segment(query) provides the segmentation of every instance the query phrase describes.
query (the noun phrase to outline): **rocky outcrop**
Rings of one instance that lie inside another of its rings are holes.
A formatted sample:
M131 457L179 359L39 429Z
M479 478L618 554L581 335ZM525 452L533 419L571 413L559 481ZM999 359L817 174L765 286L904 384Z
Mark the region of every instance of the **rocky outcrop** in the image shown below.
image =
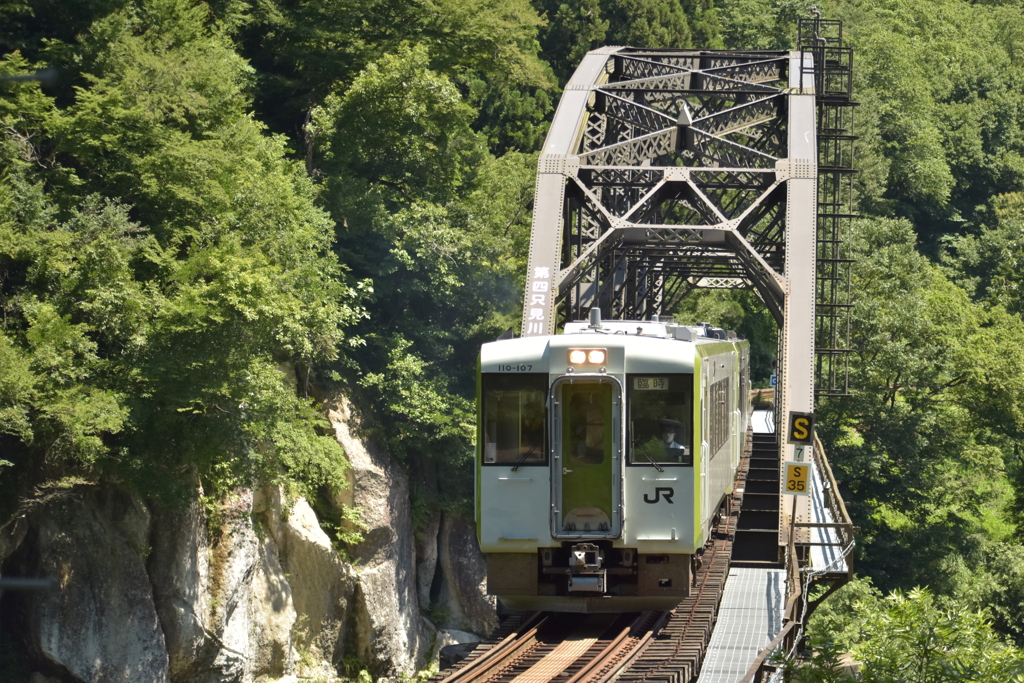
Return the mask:
M30 655L23 664L38 680L169 683L246 683L298 676L334 681L337 666L356 660L376 678L399 679L425 667L441 645L475 640L495 626L494 602L483 595L484 565L471 523L429 512L414 539L410 497L410 474L364 438L350 404L342 398L331 410L330 419L351 463L350 488L335 502L361 510L364 540L340 555L306 500L286 498L279 489L238 490L214 507L197 501L181 507L145 502L120 489L82 486L39 500L25 516L0 530L2 573L9 576L54 576L60 589L49 594L3 595L6 637L22 638ZM436 472L414 472L416 488L436 493ZM439 632L420 612L428 607L447 630Z
M410 492L412 498L418 506L417 511L413 515L415 526L415 540L417 583L420 608L425 611L431 611L438 596L440 572L438 561L438 535L440 530L441 510L439 506L430 504L430 501L440 501L437 466L432 460L415 460L409 464Z
M392 676L411 673L425 666L435 634L433 626L418 613L419 595L410 509L408 477L381 451L357 437L359 422L347 400L341 399L328 414L352 467L353 475L350 504L361 510L365 526L364 539L353 551L358 579L356 598L355 643L359 657L374 676Z
M248 490L240 490L221 507L222 520L212 544L210 565L211 623L222 644L212 665L226 680L250 681L260 676L279 677L293 672L295 656L291 640L291 631L296 619L290 586L280 563L276 546L265 534L257 535L252 522L253 493Z
M438 536L440 529L441 511L433 511L423 524L423 528L416 534L415 544L417 563L416 567L418 598L421 609L426 610L432 608L432 590L438 567Z
M205 510L197 501L182 509L154 507L152 542L152 549L147 566L154 593L154 599L166 642L171 680L177 683L203 680L204 673L215 657L220 644L209 623L210 611L209 578L210 562Z
M486 560L479 548L473 522L445 514L441 527L439 546L439 555L444 581L441 598L448 614L444 625L449 628L485 635L490 633L497 625L496 598L486 594Z
M154 548L149 565L155 599L166 638L171 677L174 683L211 683L215 681L252 681L262 677L279 677L293 672L297 658L292 633L296 618L289 581L281 565L277 545L253 524L253 493L241 488L221 505L213 525L197 503L186 510L157 512L158 526L153 535Z
M212 545L207 539L207 519L198 503L185 510L158 512L159 525L154 533L154 552L150 559L150 572L167 643L173 683L197 683L209 681L248 681L263 676L280 676L293 673L327 678L343 654L355 585L354 572L338 555L307 502L302 497L288 504L279 489L269 488L252 495L247 489L236 492L217 513L220 520Z
M28 523L24 516L11 520L7 525L0 529L0 564L16 551L26 536L28 529Z
M475 634L453 629L439 629L433 648L432 660L438 660L440 670L444 670L453 666L455 662L465 658L483 638Z
M91 491L79 496L69 496L47 506L46 515L36 515L24 543L13 558L12 574L54 577L59 589L25 597L21 600L28 649L42 662L76 680L104 683L145 681L163 683L169 680L168 659L164 640L142 556L148 552L149 513L143 505L129 495L116 491Z
M208 520L199 504L180 510L156 509L152 524L149 509L136 498L115 488L67 496L33 512L28 521L29 530L24 542L4 567L6 574L55 577L60 585L56 591L16 599L28 652L41 667L65 680L108 682L184 683L245 682L288 675L296 670L297 655L293 636L297 618L289 579L281 565L276 540L253 525L251 492L241 489L221 508L213 542L209 541Z
M295 646L301 654L303 674L323 669L321 662L337 664L342 658L356 585L356 576L351 566L341 560L330 539L320 526L315 513L305 499L300 498L289 504L282 500L281 489L264 489L256 504L256 511L262 514L279 551L291 588L293 603L298 617L294 632Z

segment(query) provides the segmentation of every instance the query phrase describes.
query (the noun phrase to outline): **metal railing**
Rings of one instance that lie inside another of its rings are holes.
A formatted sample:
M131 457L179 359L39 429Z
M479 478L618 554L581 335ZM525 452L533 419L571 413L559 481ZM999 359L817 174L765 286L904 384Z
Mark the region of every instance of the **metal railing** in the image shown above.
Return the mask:
M799 523L795 526L832 528L835 532L835 542L826 544L831 545L839 551L839 555L846 558L847 573L852 579L854 558L847 548L852 548L854 541L854 532L856 528L852 523L844 502L839 493L838 484L835 479L820 439L815 433L812 457L815 465L823 475L822 490L824 507L834 521L830 523Z

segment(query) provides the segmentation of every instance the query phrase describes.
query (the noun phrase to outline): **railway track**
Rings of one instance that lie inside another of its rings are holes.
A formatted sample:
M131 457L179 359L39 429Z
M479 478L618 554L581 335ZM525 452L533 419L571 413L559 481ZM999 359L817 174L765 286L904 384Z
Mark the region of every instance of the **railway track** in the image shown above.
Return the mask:
M613 681L621 683L689 683L697 674L710 639L729 568L732 543L738 519L749 462L750 438L738 471L734 494L728 500L712 538L705 547L701 565L694 575L694 585L690 595L671 611L590 615L543 612L512 615L464 660L430 680L437 683L603 683Z
M451 683L483 682L492 683L578 683L608 680L623 669L660 629L667 617L667 612L585 615L558 613L535 613L528 615L514 631L475 658L468 659L466 665L446 676L435 679Z

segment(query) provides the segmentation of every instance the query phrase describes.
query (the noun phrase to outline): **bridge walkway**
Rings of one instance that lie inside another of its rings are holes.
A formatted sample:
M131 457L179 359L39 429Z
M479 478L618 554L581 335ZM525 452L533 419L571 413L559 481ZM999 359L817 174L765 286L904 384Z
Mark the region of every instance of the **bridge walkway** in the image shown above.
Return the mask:
M714 631L698 679L697 683L737 683L756 660L759 651L771 643L782 627L782 617L787 593L785 569L774 567L734 567L730 568ZM770 434L774 432L771 411L754 411L751 421L754 434Z

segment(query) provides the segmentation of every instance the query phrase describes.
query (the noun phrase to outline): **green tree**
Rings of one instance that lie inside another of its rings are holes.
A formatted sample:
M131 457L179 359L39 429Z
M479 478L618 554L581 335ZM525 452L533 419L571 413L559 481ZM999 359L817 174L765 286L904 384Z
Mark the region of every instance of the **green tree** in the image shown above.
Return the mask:
M851 678L839 670L839 653L847 651L858 664L858 672L851 677L864 683L945 683L949 681L969 681L973 683L1004 683L1024 680L1024 652L1003 642L982 611L973 610L961 602L935 596L926 589L915 589L906 593L896 592L882 600L862 582L854 582L852 591L844 586L845 597L838 599L843 606L842 626L834 619L821 620L814 616L812 622L812 658L794 668L794 679L802 683L834 683Z
M1015 335L1020 321L976 305L937 268L916 252L913 229L909 222L877 219L856 224L854 289L858 294L852 314L854 356L851 362L852 397L821 402L819 428L854 517L862 527L863 569L885 590L927 583L947 593L954 589L942 564L949 556L972 556L989 541L1006 540L1007 526L1001 523L1009 497L1005 460L1015 429L1015 417L1002 419L990 409L999 397L986 398L995 368L1005 372L1013 387L1020 377L1002 360L1016 352L1004 342Z
M476 114L452 79L434 69L426 47L409 45L372 63L347 88L332 95L312 114L311 127L318 140L313 160L324 180L323 195L338 221L336 248L357 277L372 278L376 287L366 301L371 317L357 329L367 346L352 352L353 365L348 370L382 417L381 434L411 468L459 470L466 476L442 478L441 488L451 506L464 505L471 495L469 470L474 434L470 401L474 393L474 358L482 341L489 340L514 323L517 306L516 287L524 269L536 157L513 152L493 158L484 135L472 129Z
M534 5L548 20L548 26L541 31L543 54L563 83L568 80L587 52L603 45L646 47L685 48L690 47L712 49L723 47L715 5L709 0L688 0L684 2L673 0L583 0L579 2L563 2L559 0L533 0Z
M854 86L861 105L858 115L858 160L861 209L870 213L903 216L912 219L928 254L936 256L942 235L963 234L992 195L1021 190L1022 114L1015 93L1021 88L1021 62L1024 21L1016 10L1007 5L946 0L925 3L914 0L889 0L881 3L834 4L834 16L846 19L846 36L858 55Z
M343 329L361 316L354 282L348 281L330 247L334 226L314 203L315 192L301 165L286 159L285 140L269 135L250 115L246 89L251 73L222 29L210 22L206 8L183 0L145 0L99 18L77 44L61 48L79 54L90 70L66 107L41 94L35 84L4 85L0 96L4 135L0 155L0 292L4 315L0 357L6 379L0 396L5 458L14 464L18 476L5 479L7 512L38 480L72 474L115 477L149 491L193 487L199 476L210 494L241 483L290 480L305 486L343 486L345 461L339 446L322 428L323 419L311 403L305 387L316 364L336 358L347 340ZM0 68L7 73L22 72L30 66L15 53Z
M257 73L256 94L257 110L275 131L301 138L310 111L324 102L329 93L345 91L369 65L398 52L407 44L422 47L430 56L430 68L452 80L469 103L480 113L475 125L499 152L514 148L532 152L542 141L552 103L549 92L555 83L538 57L537 29L543 24L527 0L426 0L414 3L392 0L365 2L272 1L244 5L228 0L213 3L219 16L231 19L241 43L241 53L250 59Z
M818 3L810 2L806 0L774 0L770 3L759 0L722 0L716 4L716 12L721 25L721 36L725 46L731 49L756 50L786 50L795 48L797 35L796 29L798 19L810 16L810 8Z
M946 263L951 267L953 276L977 299L995 306L1002 306L1012 313L1019 315L1024 311L1024 283L1020 275L1024 249L1024 193L1009 193L992 197L979 219L980 227L977 233L947 239Z
M583 0L579 2L568 3L551 0L541 1L534 0L538 11L546 13L548 24L541 32L541 43L543 47L543 56L547 60L562 83L567 82L587 52L604 44L611 23L602 16L602 8L600 0Z

